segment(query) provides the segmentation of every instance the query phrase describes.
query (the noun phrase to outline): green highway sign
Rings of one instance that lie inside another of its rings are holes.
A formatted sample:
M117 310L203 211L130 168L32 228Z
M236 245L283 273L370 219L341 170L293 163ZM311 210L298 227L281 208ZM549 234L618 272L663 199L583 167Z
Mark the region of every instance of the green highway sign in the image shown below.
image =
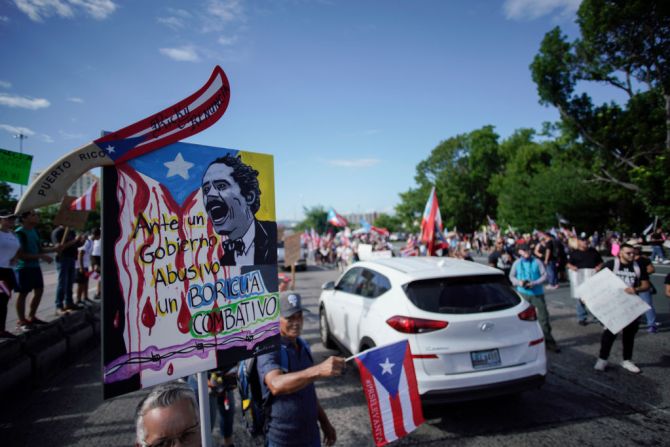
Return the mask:
M0 181L5 181L23 185L27 185L29 181L29 177L33 156L11 151L0 148Z

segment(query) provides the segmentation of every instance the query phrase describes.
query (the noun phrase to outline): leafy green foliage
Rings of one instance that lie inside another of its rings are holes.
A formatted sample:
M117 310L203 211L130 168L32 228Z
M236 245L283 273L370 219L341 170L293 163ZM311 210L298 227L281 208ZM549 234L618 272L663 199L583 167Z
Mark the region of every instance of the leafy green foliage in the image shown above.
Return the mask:
M546 34L530 67L541 103L556 107L560 113L562 134L574 137L574 144L582 146L573 152L573 162L589 168L586 179L606 190L610 187L633 192L630 203L644 203L648 213L659 213L668 199L647 189L652 185L658 184L666 174L654 168L656 158L670 153L670 69L667 62L670 58L670 2L659 0L583 0L578 13L581 38L570 43L558 26ZM589 83L595 82L625 93L627 100L624 104L610 103L595 105L588 93L579 93Z
M310 208L304 207L305 218L300 223L296 225L296 230L300 231L309 230L313 228L320 234L325 233L328 227L327 220L327 212L324 207L319 205Z
M396 232L402 229L401 221L399 217L388 215L390 214L380 213L372 224L373 225L380 228L385 228L391 232Z

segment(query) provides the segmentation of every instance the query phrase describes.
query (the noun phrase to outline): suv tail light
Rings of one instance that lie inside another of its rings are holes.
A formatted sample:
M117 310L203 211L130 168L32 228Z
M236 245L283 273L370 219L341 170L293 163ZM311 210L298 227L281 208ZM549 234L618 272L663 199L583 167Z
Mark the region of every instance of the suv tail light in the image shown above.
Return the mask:
M394 329L400 332L413 334L420 333L425 333L445 328L449 325L447 321L441 321L416 318L401 316L393 316L385 322Z
M531 321L535 321L537 320L537 316L535 307L533 305L529 305L529 307L517 315L522 320Z

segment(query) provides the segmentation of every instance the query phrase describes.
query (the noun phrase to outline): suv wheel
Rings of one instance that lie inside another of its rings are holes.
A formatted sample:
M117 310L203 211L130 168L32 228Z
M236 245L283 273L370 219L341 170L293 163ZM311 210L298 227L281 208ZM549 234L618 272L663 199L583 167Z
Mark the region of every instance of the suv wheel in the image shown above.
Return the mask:
M319 320L320 326L320 337L323 344L325 348L330 349L335 349L336 347L335 343L332 341L328 326L326 312L323 306L320 310Z

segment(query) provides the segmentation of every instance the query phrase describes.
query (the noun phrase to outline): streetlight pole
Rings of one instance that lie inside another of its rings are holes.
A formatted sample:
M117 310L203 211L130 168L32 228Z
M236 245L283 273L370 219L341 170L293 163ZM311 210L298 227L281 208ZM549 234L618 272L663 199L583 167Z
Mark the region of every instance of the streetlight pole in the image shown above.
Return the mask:
M22 133L21 133L14 135L14 139L15 138L19 139L20 147L20 153L23 154L23 140L27 139L29 137L28 136ZM22 196L23 192L23 185L20 185L20 191L19 200Z

